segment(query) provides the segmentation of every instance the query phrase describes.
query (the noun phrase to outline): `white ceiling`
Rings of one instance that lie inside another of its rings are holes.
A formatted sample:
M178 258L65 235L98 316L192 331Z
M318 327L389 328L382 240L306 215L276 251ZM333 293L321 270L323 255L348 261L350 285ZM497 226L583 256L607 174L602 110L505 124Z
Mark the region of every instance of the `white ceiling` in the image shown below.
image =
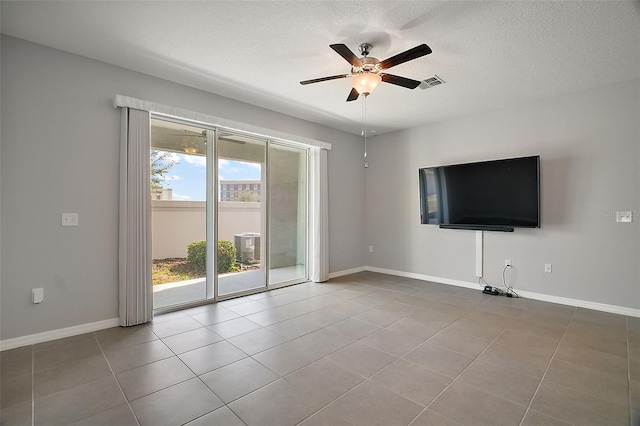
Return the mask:
M349 72L351 66L328 46L332 43L344 43L356 53L360 42L373 43L372 56L383 59L425 42L434 53L390 69L391 73L419 80L438 74L447 84L425 90L411 90L387 84L380 85L367 101L369 129L382 133L489 109L503 108L542 98L640 78L640 1L385 1L381 2L361 1L141 1L43 1L1 1L1 31L6 34L181 83L356 134L361 133L362 101L344 102L351 88L346 78L301 87L298 81Z

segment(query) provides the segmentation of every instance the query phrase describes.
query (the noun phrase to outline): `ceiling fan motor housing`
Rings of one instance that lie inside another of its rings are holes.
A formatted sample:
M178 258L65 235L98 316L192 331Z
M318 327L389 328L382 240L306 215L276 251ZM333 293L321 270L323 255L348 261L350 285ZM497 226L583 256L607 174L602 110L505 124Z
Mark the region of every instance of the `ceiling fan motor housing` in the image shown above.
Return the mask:
M360 53L364 56L368 56L369 53L373 46L371 44L367 43L361 43L358 48Z
M382 71L379 65L380 61L377 58L364 56L360 59L363 65L361 66L352 66L351 73L354 74L359 74L365 72L372 72L377 74Z

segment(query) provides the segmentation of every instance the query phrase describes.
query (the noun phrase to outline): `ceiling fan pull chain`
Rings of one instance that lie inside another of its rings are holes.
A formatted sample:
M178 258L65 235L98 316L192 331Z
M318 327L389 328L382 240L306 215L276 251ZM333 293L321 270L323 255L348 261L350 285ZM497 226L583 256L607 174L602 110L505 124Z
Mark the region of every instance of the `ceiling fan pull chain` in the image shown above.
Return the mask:
M366 105L367 95L363 95L363 109L362 133L364 137L364 158L368 157L367 156L367 136L366 115Z

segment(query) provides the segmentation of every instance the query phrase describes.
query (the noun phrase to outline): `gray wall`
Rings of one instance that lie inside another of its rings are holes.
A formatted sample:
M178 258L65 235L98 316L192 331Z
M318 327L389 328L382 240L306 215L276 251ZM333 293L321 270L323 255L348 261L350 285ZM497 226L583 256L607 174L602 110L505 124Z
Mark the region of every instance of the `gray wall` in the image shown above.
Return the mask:
M549 99L506 110L489 112L380 136L372 140L369 151L370 168L366 172L367 244L374 245L374 253L367 253L367 266L475 283L475 231L441 230L434 225L419 225L418 167L540 154L541 158L542 227L538 229L518 229L513 233L485 232L485 277L490 283L499 284L505 259L511 259L514 265L511 281L515 289L636 309L640 308L640 202L640 126L640 81L636 81ZM634 210L634 223L615 223L615 210ZM553 263L553 273L544 273L544 263Z
M118 154L120 113L111 106L114 95L122 94L332 143L333 149L329 154L330 252L330 271L334 272L363 266L364 262L364 169L352 165L360 163L362 148L359 137L202 91L17 39L2 36L2 53L1 204L1 257L3 266L1 278L1 339L8 339L117 317ZM59 221L61 212L79 212L80 227L62 228ZM30 304L30 290L35 287L45 287L45 302L39 305Z

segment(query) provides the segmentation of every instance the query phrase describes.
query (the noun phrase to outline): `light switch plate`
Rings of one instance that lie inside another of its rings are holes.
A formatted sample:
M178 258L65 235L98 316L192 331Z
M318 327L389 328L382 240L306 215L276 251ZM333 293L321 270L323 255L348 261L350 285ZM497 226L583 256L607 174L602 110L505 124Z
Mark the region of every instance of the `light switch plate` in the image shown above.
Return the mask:
M61 224L63 226L79 226L79 218L78 213L62 213Z
M632 211L617 211L616 214L616 222L619 222L628 223L632 222L633 215Z

